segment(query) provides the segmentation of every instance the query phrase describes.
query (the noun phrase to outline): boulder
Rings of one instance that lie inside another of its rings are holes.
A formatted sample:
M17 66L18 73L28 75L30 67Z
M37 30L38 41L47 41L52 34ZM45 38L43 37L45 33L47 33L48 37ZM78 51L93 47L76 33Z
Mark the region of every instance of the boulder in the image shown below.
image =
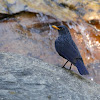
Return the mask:
M25 56L11 53L0 53L0 100L100 100L100 85L93 82L89 80L84 79L82 76L78 75L73 72L63 68L49 64L35 58Z

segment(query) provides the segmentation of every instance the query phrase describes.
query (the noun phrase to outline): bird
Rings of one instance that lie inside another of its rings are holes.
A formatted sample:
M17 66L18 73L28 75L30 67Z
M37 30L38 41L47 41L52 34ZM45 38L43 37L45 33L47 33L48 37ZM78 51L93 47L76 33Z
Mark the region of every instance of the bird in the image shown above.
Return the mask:
M81 75L89 75L89 73L85 66L81 55L78 49L78 48L72 38L69 30L65 25L58 26L58 27L54 25L52 25L53 28L58 30L59 35L58 36L56 40L55 41L55 48L59 55L67 60L65 64L62 66L65 67L65 65L69 62L71 62L70 69L71 71L71 66L73 65L77 67L78 70Z

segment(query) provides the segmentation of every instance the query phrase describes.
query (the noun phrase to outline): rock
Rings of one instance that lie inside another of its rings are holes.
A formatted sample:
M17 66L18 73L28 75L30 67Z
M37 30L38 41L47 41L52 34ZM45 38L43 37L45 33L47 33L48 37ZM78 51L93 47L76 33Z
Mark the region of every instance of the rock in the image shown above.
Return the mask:
M7 52L14 52L26 55L29 55L33 57L38 58L50 63L57 65L61 65L66 61L58 55L57 54L54 47L54 43L56 36L57 38L58 32L53 30L52 31L51 25L55 25L59 26L59 25L63 24L69 27L72 37L79 49L82 56L84 62L90 73L90 68L91 70L91 76L93 76L95 81L99 83L100 83L100 75L98 70L99 66L96 69L95 65L93 68L92 66L88 67L90 63L94 63L96 64L100 59L100 30L100 25L99 21L100 17L100 12L99 7L100 9L100 4L98 0L90 2L90 0L81 1L77 0L71 1L73 0L22 0L1 0L0 5L0 51Z
M92 0L86 0L83 2L84 1L74 0L75 1L69 0L36 0L38 1L34 0L1 0L0 3L0 13L8 14L12 14L17 13L22 11L26 11L37 12L37 13L41 12L47 15L49 15L57 18L63 21L65 21L69 19L72 20L76 20L78 18L79 20L79 16L80 16L86 20L99 19L100 17L99 9L100 7L99 0L94 1ZM91 1L93 2L90 2Z
M85 79L82 77L72 72L65 69L61 68L57 66L51 65L37 59L25 56L9 53L0 53L0 100L100 100L100 85Z

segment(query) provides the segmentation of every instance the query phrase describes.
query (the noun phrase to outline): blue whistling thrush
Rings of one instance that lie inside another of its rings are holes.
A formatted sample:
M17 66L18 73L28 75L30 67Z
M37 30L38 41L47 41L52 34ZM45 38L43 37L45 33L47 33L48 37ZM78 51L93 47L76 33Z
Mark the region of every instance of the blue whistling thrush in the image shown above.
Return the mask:
M72 65L72 64L77 67L78 70L81 75L88 75L89 73L86 68L84 64L83 60L78 49L76 45L72 39L72 38L69 31L67 27L63 25L62 26L58 26L58 27L54 25L52 25L52 27L58 30L59 35L57 39L55 41L55 46L56 50L60 56L64 57L63 58L67 59L67 61L64 65L63 67L65 67L66 64L69 60L71 63L70 70Z

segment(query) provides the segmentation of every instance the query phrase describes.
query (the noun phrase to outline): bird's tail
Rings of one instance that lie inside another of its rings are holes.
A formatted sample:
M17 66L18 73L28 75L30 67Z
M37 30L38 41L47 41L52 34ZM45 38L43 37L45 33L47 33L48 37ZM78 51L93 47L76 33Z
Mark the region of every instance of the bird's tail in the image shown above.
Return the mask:
M75 65L76 66L78 70L81 75L88 75L89 73L86 68L82 60L80 59L78 59Z

